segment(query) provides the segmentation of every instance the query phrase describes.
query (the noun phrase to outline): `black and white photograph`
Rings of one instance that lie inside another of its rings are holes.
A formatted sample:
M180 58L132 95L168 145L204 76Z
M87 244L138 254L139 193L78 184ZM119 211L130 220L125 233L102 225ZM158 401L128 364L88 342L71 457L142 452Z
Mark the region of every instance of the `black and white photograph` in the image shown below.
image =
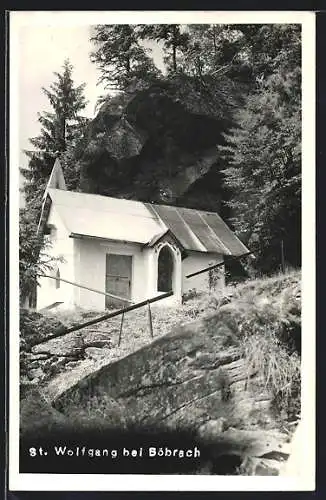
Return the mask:
M313 490L315 469L314 250L314 14L309 12L108 12L23 11L10 13L10 380L9 475L11 489L88 490L242 490Z

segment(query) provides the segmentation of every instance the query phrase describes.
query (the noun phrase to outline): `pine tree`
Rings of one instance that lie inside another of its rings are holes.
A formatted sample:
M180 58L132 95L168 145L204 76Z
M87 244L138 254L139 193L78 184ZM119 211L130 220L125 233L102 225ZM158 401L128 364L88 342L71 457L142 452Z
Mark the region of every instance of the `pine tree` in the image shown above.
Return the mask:
M240 69L244 62L244 54L243 49L245 38L242 32L227 25L205 24L189 25L188 30L189 40L186 48L184 51L184 60L183 67L185 72L200 77L206 75L225 74L229 76L234 76L234 68Z
M34 150L24 151L29 159L29 163L28 168L21 169L22 173L27 181L25 184L25 192L27 205L34 197L42 198L42 194L56 158L63 153L80 138L85 128L87 120L78 114L84 109L87 103L84 96L85 83L76 87L72 78L73 67L67 59L63 64L62 72L54 72L56 80L51 84L49 90L43 87L42 90L48 99L53 112L43 112L38 114L38 120L41 126L41 132L39 136L30 139L30 143L34 146Z
M49 100L53 111L39 113L38 120L41 125L41 132L39 136L29 140L35 149L31 151L26 151L29 161L28 168L20 169L25 179L24 190L26 205L20 212L20 240L19 244L20 262L19 268L20 280L20 295L21 303L24 304L27 297L31 298L35 307L35 296L38 274L50 269L54 259L46 255L47 243L42 234L38 233L37 229L43 193L56 158L60 155L63 161L68 188L75 188L78 183L79 172L76 172L76 166L71 157L71 151L79 142L87 124L87 120L79 115L80 111L84 109L87 104L84 95L85 84L75 86L72 77L73 66L66 59L61 73L55 72L56 80L51 84L49 89L41 88Z
M268 29L261 28L261 32L255 31L255 40L261 39L262 33L268 35L265 46L265 52L261 51L260 60L254 49L252 58L256 60L255 67L256 75L260 74L262 78L256 79L256 89L248 95L242 108L238 110L235 116L236 125L226 136L228 146L219 148L223 152L226 163L224 171L225 183L231 194L229 205L233 212L233 223L236 230L246 237L247 243L257 256L256 267L261 271L271 271L280 267L283 246L287 263L295 266L300 265L301 231L301 78L299 50L300 42L300 33L291 27L281 27L284 43L280 48L280 28Z
M207 75L223 74L235 80L244 82L253 85L277 71L283 66L295 68L300 57L300 25L277 24L263 25L238 25L194 24L188 26L187 31L189 36L189 40L186 47L183 51L184 56L183 69L186 73L198 76Z
M139 34L141 38L149 40L154 40L158 42L162 42L165 50L165 55L164 60L167 65L168 73L175 73L179 70L178 59L178 51L184 51L188 45L189 39L188 33L183 29L181 25L175 24L161 24L157 25L139 25Z
M140 37L136 26L132 25L97 25L94 29L94 33L90 41L95 45L95 49L91 54L91 61L97 65L100 71L101 75L99 82L104 83L107 88L118 90L123 90L136 80L147 81L159 76L160 72L155 66L152 60L147 54L145 49L140 43Z
M300 64L301 56L301 26L294 24L267 24L263 25L234 25L234 29L238 29L244 35L243 44L243 55L246 59L247 63L251 70L254 79L260 81L275 73L285 69L288 71L295 71Z

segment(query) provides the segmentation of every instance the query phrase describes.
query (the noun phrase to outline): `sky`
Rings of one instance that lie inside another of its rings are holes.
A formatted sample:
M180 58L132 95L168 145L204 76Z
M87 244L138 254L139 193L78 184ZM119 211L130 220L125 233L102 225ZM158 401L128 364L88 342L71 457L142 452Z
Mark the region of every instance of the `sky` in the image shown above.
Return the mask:
M47 98L42 91L42 87L48 88L55 79L54 72L60 72L65 59L69 59L74 67L73 74L73 79L76 85L86 82L85 94L88 104L82 115L93 117L97 98L105 91L103 87L97 85L99 74L95 65L90 61L89 54L93 48L89 40L90 36L90 26L67 27L49 26L25 26L20 29L19 44L20 48L19 73L19 128L20 166L26 166L28 160L22 150L32 147L28 139L38 135L40 131L40 126L37 119L37 113L51 109Z
M65 59L69 59L74 68L72 76L76 85L86 82L85 95L88 104L82 114L90 118L94 117L96 102L99 96L108 93L102 85L97 85L100 74L95 64L91 63L89 55L94 46L90 41L90 25L62 27L54 25L36 26L27 25L20 28L19 37L19 126L20 166L27 167L28 159L22 150L31 148L28 138L37 136L40 132L40 126L37 119L37 112L51 111L48 99L42 91L42 87L48 88L56 78L53 72L60 72ZM162 70L162 50L156 45L152 44L150 48L157 64Z

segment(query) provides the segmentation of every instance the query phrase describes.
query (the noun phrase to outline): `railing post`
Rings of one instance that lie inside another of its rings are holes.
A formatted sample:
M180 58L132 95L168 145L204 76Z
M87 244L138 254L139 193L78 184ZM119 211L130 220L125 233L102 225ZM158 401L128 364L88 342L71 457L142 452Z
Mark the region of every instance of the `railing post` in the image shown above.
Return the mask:
M152 317L150 304L148 301L148 314L149 320L150 334L153 339L154 334L153 336L153 330Z
M31 343L31 347L45 343L52 339L62 337L68 334L79 330L83 328L91 326L120 315L147 305L149 303L156 302L173 295L173 291L171 291L158 296L154 297L135 304L127 307L123 309L118 310L105 315L66 329L62 331L61 330L44 338L41 342Z
M124 312L122 312L120 327L119 336L118 342L118 346L120 346L122 334L123 323L124 319Z

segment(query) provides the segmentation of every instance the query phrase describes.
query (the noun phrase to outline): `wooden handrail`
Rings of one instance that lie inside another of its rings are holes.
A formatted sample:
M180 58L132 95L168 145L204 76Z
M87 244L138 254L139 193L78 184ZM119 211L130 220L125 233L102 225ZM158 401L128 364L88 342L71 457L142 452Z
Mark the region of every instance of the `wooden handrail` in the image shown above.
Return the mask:
M173 295L173 291L171 291L155 297L154 297L132 305L122 309L107 314L89 321L55 333L40 341L35 342L30 344L31 347L45 343L52 339L61 337L73 332L81 329L98 323L103 321L131 311L139 308L149 304L163 299Z
M125 302L132 303L132 300L118 296L115 295L111 293L105 292L82 285L62 278L58 278L50 275L44 274L39 274L40 277L45 277L65 282L74 286L81 288L100 294L114 298Z
M210 271L212 269L214 269L224 265L227 262L245 257L246 256L253 254L252 250L251 252L246 253L239 256L234 256L228 257L220 263L216 264L200 270L192 273L188 275L186 275L186 278L190 278L194 276L198 275L202 273Z

